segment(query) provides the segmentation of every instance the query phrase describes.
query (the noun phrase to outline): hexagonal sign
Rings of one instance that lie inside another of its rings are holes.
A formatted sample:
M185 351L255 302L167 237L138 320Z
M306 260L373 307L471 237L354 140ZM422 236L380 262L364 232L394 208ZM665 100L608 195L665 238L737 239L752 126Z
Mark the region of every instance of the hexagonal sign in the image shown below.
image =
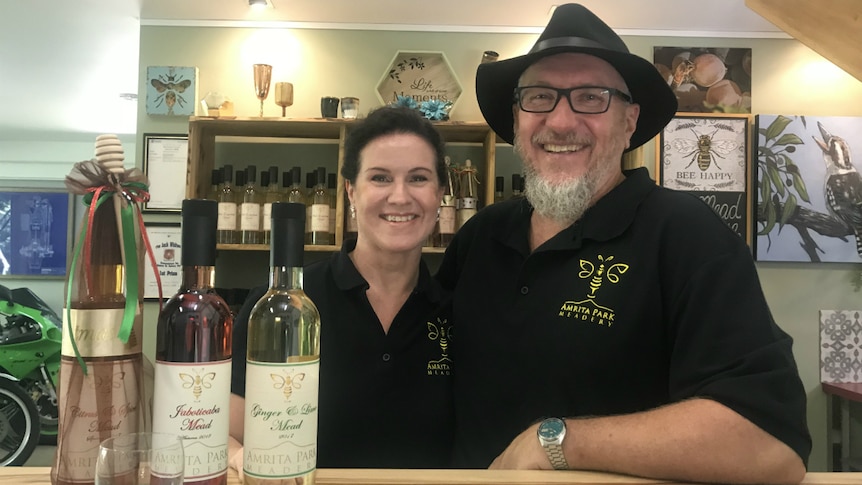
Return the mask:
M445 55L441 52L416 52L398 51L384 73L377 87L377 93L381 101L386 105L395 102L398 96L410 96L418 103L430 100L452 101L453 106L462 93L462 88Z

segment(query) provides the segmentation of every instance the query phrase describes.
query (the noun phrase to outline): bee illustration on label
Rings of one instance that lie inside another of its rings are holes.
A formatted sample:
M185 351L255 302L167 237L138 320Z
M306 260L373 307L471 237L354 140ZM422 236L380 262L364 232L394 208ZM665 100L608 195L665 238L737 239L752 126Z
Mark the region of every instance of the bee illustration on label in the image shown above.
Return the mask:
M714 140L715 134L719 131L720 127L710 134L701 134L692 129L696 139L684 138L679 138L671 140L671 144L674 149L685 157L692 157L685 169L687 169L696 162L698 167L702 171L706 171L713 163L719 170L723 170L718 163L717 158L723 159L739 147L738 142L731 140Z
M178 75L172 74L164 75L160 74L157 79L151 79L151 84L160 95L155 99L156 103L156 107L160 107L164 102L168 109L168 115L173 115L173 108L176 103L179 103L180 107L184 107L186 101L182 94L191 86L192 81L181 77L177 79Z
M125 375L125 371L121 371L109 376L105 376L93 374L90 383L90 387L101 393L108 393L115 389L119 389L122 385Z
M215 372L210 372L200 375L198 371L193 371L193 375L185 373L179 373L179 377L183 382L182 387L185 389L192 389L192 394L194 395L195 401L198 401L204 389L211 389L211 383L214 379L216 375Z
M433 341L439 339L439 343L442 357L448 357L448 341L451 336L451 326L446 326L447 320L438 318L437 320L438 326L431 322L427 322L428 330L428 338Z
M276 389L281 389L286 400L289 400L293 392L293 389L300 389L302 385L301 381L303 381L305 377L305 373L299 373L293 376L286 372L282 375L276 374L269 374L274 383L273 387Z

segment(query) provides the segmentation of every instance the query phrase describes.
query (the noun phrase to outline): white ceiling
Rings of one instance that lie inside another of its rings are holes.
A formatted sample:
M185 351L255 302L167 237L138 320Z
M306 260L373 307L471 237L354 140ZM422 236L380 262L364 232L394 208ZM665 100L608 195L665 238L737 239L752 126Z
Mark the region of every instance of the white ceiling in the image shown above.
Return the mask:
M253 25L262 22L289 27L396 29L420 30L540 32L557 0L271 0L272 7L253 12L245 0L0 0L0 140L65 139L91 138L90 134L103 132L134 133L137 103L121 99L119 94L137 92L139 34L140 25ZM777 28L744 6L744 0L580 0L622 34L673 35L708 37L784 37Z

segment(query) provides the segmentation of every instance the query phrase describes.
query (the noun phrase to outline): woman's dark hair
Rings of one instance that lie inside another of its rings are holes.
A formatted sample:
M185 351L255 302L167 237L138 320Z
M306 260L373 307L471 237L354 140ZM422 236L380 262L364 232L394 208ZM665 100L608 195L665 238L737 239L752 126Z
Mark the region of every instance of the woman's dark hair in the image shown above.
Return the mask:
M353 185L358 175L360 162L360 152L370 143L380 137L393 134L413 134L426 141L435 153L435 167L439 183L442 188L447 183L444 156L445 145L442 137L430 121L415 110L403 107L386 106L373 111L364 119L357 121L356 125L351 129L345 141L344 162L340 174Z

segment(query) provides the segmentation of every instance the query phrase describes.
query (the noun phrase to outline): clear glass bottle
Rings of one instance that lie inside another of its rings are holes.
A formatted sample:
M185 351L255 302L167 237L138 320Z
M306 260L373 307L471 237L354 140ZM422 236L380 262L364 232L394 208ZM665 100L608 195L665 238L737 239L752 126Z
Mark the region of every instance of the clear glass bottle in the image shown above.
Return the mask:
M439 216L437 220L437 225L434 236L434 247L447 247L451 241L457 229L456 212L456 205L457 187L450 164L450 159L446 156L446 178L447 182L444 188L444 193L439 210Z
M500 202L504 200L504 176L495 176L495 182L494 203Z
M233 186L234 174L232 165L228 164L223 166L224 176L221 189L218 198L218 212L217 243L222 244L232 244L237 242L237 208L236 193Z
M240 231L242 244L261 244L263 240L261 221L263 202L263 197L256 183L256 166L250 164L245 171L245 178L246 178L242 202L240 209Z
M264 202L262 218L262 222L263 244L269 244L271 239L271 209L272 203L284 200L285 195L280 190L278 182L278 167L270 167L269 172L261 172L261 187L265 187L264 196Z
M229 306L214 290L218 207L214 201L185 199L182 204L182 286L167 302L158 317L156 332L156 353L153 416L153 431L177 434L183 437L186 461L184 483L199 485L223 485L227 483L230 386L231 380L232 316Z
M332 244L332 236L329 223L331 202L328 190L326 184L326 171L325 167L317 167L315 178L315 183L312 194L309 198L309 202L311 218L307 225L310 229L309 234L310 238L306 243L316 245L327 245Z
M478 181L476 173L476 169L472 164L471 160L467 159L461 171L461 178L458 209L457 214L457 224L458 228L462 227L478 210Z
M223 175L223 171L220 169L213 169L211 173L211 186L209 191L205 197L210 200L218 201L218 197L221 189Z
M297 203L276 202L272 210L272 241L270 249L270 289L254 306L249 317L247 355L243 462L244 484L286 483L284 479L296 479L295 483L314 484L316 465L319 365L320 319L318 310L302 289L305 206Z
M334 172L327 175L327 188L329 196L329 204L330 208L329 213L329 228L331 244L334 244L336 231L337 182L337 176Z

